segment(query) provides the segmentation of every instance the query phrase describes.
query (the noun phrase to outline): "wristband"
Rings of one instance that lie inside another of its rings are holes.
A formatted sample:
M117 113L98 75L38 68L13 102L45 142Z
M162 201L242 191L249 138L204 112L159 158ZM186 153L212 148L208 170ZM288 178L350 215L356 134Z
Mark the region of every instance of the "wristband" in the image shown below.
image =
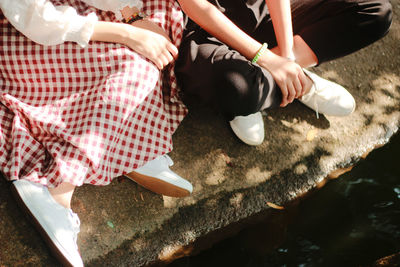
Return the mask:
M261 47L256 54L252 60L252 63L256 63L260 57L265 51L268 47L268 44L267 43L263 43Z
M146 16L147 15L141 12L137 12L139 13L135 13L132 15L127 19L122 19L122 22L125 23L130 24L138 20L144 19Z

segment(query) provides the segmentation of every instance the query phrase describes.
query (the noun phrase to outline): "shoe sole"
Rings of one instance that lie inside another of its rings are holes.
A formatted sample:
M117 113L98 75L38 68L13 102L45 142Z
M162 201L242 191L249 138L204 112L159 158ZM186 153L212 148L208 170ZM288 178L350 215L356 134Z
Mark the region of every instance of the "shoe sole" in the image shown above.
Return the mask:
M189 196L191 192L183 188L153 177L144 175L133 171L127 174L124 176L130 179L149 190L158 194L159 194L172 197L184 197Z
M33 225L42 237L55 258L64 266L73 267L73 266L69 261L57 247L51 239L45 230L38 221L27 206L26 206L17 189L14 184L12 184L11 189L12 194L16 200L17 204L21 209L28 219Z

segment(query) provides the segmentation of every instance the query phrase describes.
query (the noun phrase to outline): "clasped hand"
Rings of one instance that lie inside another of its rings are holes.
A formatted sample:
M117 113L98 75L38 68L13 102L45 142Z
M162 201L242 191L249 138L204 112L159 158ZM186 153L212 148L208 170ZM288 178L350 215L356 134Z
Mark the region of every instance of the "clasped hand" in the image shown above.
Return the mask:
M160 69L162 69L177 58L178 52L177 47L173 44L168 36L165 31L153 22L146 19L142 19L144 20L139 20L132 23L132 28L130 29L130 33L127 39L125 44L133 50L147 58L151 61Z
M304 73L303 68L295 62L289 59L276 55L271 52L265 54L257 63L264 68L268 69L275 81L280 88L282 93L282 101L280 105L282 108L295 100L293 99L301 98L308 90L311 86L311 82Z

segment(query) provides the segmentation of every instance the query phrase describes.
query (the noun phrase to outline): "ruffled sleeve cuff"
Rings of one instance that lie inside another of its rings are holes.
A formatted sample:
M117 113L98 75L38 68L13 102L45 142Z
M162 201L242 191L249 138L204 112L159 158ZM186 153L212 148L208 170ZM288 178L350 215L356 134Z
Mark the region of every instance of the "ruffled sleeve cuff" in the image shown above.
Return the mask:
M78 43L81 47L86 47L88 44L90 40L92 35L93 35L95 23L99 20L98 19L95 13L90 13L89 15L85 16L77 16L72 20L67 33L66 32L65 41L70 41Z

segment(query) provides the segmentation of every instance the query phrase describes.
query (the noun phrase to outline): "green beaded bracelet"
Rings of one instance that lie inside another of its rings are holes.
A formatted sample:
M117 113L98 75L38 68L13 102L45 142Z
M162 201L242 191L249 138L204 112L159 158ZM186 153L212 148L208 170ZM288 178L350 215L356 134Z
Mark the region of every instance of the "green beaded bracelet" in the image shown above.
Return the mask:
M263 43L261 47L256 54L252 60L252 63L256 63L261 55L263 54L268 47L268 44L267 43Z

